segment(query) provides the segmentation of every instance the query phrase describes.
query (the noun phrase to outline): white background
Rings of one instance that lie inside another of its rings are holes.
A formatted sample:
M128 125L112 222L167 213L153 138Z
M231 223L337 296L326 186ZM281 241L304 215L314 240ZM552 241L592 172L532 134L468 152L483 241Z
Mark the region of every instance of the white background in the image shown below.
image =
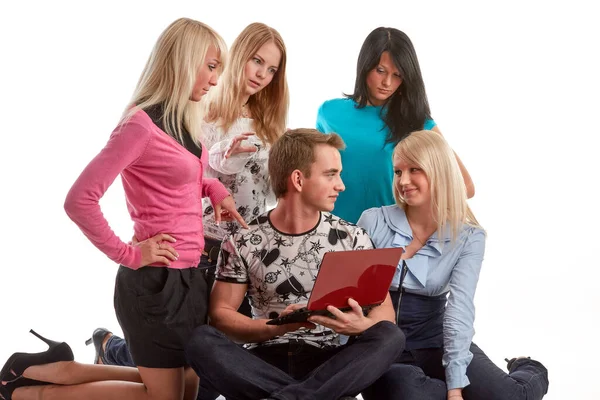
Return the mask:
M260 21L279 29L288 47L288 77L291 93L289 127L314 127L317 108L323 101L353 90L357 56L365 36L377 26L397 27L409 35L417 49L434 119L470 171L477 190L471 205L488 234L487 250L476 298L477 313L475 342L500 366L504 357L527 355L540 360L549 368L551 383L547 399L600 399L598 358L599 279L597 250L600 242L597 197L598 150L597 125L600 64L598 58L600 32L591 1L370 1L354 4L347 1L258 2L206 1L128 1L78 2L20 1L8 7L4 1L0 15L1 189L0 364L14 351L42 351L45 345L26 332L32 327L48 337L69 342L80 362L92 361L94 349L83 345L95 327L104 326L119 332L112 303L116 266L88 242L62 210L65 195L80 172L105 143L129 99L154 42L167 24L182 16L198 19L218 30L229 44L249 22ZM126 241L133 234L118 179L100 203L114 230Z

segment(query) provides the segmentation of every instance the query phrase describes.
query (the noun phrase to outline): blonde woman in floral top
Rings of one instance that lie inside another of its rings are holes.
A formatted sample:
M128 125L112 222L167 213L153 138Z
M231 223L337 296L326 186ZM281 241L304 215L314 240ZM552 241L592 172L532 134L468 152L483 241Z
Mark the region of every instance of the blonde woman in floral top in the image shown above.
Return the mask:
M209 165L205 172L205 176L219 179L233 195L238 211L247 222L274 207L275 203L268 177L268 152L272 143L285 131L289 100L288 89L285 73L286 63L286 50L283 40L277 31L261 23L254 23L246 27L233 43L228 64L214 93L209 96L209 108L204 127L203 143L209 150ZM212 244L206 247L206 266L214 266L222 238L227 234L235 233L240 225L234 222L215 224L214 211L210 202L203 202L203 220L206 240Z

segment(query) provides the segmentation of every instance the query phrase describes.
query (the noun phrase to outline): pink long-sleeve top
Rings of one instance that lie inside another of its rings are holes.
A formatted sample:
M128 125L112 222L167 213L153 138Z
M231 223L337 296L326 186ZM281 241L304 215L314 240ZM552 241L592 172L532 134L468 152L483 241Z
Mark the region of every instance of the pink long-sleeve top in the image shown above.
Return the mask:
M203 179L203 169L207 162L207 152L203 145L201 159L192 154L171 137L156 126L145 112L140 110L125 123L114 129L106 146L86 167L68 193L64 207L69 217L74 221L93 244L115 262L134 269L141 268L141 248L123 242L113 231L101 211L99 200L120 173L121 175L128 209L134 224L134 233L137 240L141 241L161 233L171 234L177 241L171 244L179 254L178 260L171 261L170 268L180 269L198 266L204 244L202 217L202 197L209 197L213 205L220 202L230 194L217 179Z

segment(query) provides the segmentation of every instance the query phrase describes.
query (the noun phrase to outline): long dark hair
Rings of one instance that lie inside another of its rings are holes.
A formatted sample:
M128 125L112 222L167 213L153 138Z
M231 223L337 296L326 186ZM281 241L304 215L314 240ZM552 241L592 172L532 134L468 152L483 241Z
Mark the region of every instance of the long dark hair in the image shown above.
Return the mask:
M397 143L413 131L422 130L426 119L431 118L429 105L416 53L412 43L408 36L400 30L393 28L379 27L372 31L365 40L359 53L354 93L346 96L356 102L359 109L366 106L369 99L369 92L367 84L367 74L378 65L381 55L387 51L401 75L402 83L398 89L388 98L381 111L381 117L389 129L388 143Z

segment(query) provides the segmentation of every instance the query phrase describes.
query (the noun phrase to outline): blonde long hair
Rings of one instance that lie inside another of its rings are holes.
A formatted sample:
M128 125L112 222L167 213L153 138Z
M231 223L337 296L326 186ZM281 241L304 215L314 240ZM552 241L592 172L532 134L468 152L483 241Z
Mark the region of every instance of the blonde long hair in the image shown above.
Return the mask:
M239 117L242 111L242 100L244 96L244 89L247 78L244 73L246 64L265 43L273 42L281 53L280 64L271 82L264 88L249 98L247 105L252 115L255 132L259 139L271 145L285 132L289 105L289 95L286 77L286 47L279 33L274 29L262 23L252 23L241 32L232 44L230 52L230 59L224 70L219 85L209 93L209 109L206 122L217 122L224 131L228 130Z
M194 140L199 142L203 116L201 102L193 102L190 98L196 79L199 67L204 64L206 55L210 46L215 46L221 60L220 70L226 61L227 49L225 42L219 34L207 25L198 21L186 18L180 18L169 25L162 33L158 39L151 53L133 94L131 101L124 114L122 121L123 123L140 109L145 109L153 105L162 104L164 108L164 127L167 133L176 138L182 143L185 126Z
M393 159L399 159L409 164L417 166L426 174L430 188L432 213L437 224L438 237L442 239L445 228L449 225L453 241L457 238L463 224L481 228L479 224L467 203L467 197L466 188L454 153L444 138L438 133L426 130L413 132L396 146L393 153ZM402 198L396 175L394 175L393 191L397 204L406 210L409 206Z

